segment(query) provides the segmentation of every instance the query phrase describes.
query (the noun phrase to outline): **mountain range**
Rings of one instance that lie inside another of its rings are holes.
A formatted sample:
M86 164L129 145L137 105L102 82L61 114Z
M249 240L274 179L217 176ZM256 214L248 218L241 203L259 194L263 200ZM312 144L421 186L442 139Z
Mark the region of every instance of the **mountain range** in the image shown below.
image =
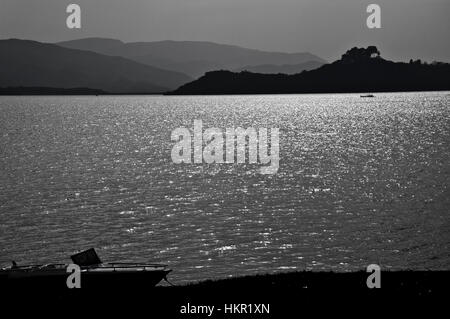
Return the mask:
M166 70L142 64L120 57L107 56L92 52L65 48L57 45L25 40L11 39L0 41L0 87L41 87L64 88L76 88L81 87L101 90L111 93L160 93L177 87L193 79L182 73Z
M0 40L0 94L149 94L156 93L181 94L227 94L326 93L394 91L450 90L450 64L440 63L427 64L420 61L394 62L383 59L376 47L354 48L346 52L341 59L329 64L320 58L309 53L289 53L267 52L208 42L194 42L170 41L125 43L115 39L88 38L55 44L19 39ZM194 81L194 76L205 71L204 75Z
M208 42L194 42L170 41L125 43L119 40L98 38L88 38L57 43L42 43L37 41L14 39L0 40L0 82L1 94L43 94L95 92L118 94L143 94L162 93L174 90L209 71L221 69L233 70L237 68L260 68L264 64L263 68L274 70L278 68L288 70L291 63L293 69L300 70L307 69L326 62L320 58L309 53L290 53L268 52Z
M297 65L297 71L300 64L313 62L322 64L326 61L310 53L293 53L271 52L244 48L237 46L220 44L209 42L177 41L137 42L126 43L119 40L100 38L86 38L77 40L58 42L57 45L67 48L90 51L105 55L121 57L151 66L173 71L184 73L193 78L197 78L209 71L225 69L226 70L233 70L241 68L262 65L270 65L274 67L281 65Z
M335 93L370 92L417 91L450 90L450 64L444 63L437 63L429 64L411 60L410 63L394 62L383 59L376 47L372 46L365 48L354 48L346 52L341 59L313 70L292 75L282 74L259 74L245 71L241 72L219 71L209 72L199 79L184 85L169 94L181 95L202 94L267 94L310 93Z

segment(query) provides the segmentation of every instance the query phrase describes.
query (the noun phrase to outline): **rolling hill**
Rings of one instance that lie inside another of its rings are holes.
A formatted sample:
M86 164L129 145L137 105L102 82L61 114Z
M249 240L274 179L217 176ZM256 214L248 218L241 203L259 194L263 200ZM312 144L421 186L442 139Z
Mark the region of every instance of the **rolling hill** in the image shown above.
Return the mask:
M425 64L418 61L410 61L410 63L394 62L381 58L376 47L372 46L365 49L353 48L343 55L341 59L330 64L326 64L317 69L292 75L278 74L260 74L248 72L237 72L223 71L209 72L199 79L184 85L169 94L180 95L207 94L271 94L304 93L335 93L368 92L421 91L444 90L450 90L450 64L443 63Z

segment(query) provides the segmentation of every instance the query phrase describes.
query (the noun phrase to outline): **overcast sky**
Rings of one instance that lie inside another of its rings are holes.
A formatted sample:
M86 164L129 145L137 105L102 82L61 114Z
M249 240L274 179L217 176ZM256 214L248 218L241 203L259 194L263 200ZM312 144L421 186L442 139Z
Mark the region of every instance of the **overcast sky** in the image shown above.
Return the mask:
M408 60L412 58L421 58L428 61L437 60L450 62L450 0L239 0L35 0L0 0L0 38L21 38L52 42L93 36L115 38L128 42L135 41L176 40L209 41L237 45L264 50L290 52L311 52L329 60L335 60L347 49L353 46L377 45L384 57L396 60ZM71 30L66 27L66 6L71 3L80 4L82 12L82 30ZM382 29L367 29L366 24L366 6L374 2L381 6Z

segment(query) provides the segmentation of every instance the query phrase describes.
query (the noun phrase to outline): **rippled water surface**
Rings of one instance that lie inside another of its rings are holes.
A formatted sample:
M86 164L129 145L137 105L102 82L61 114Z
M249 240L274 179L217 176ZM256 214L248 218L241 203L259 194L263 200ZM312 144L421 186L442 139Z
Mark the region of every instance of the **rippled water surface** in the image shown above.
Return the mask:
M150 261L168 263L174 271L171 277L175 283L255 273L305 269L346 271L363 268L372 262L395 269L450 269L450 94L438 93L377 94L374 99L364 99L356 95L210 96L196 97L124 96L96 97L0 97L0 263L5 266L11 259L20 262L64 262L72 252L94 246L105 261ZM171 158L172 142L170 138L173 129L182 126L192 129L194 119L202 119L204 127L280 128L280 167L276 175L261 175L257 164L173 164Z

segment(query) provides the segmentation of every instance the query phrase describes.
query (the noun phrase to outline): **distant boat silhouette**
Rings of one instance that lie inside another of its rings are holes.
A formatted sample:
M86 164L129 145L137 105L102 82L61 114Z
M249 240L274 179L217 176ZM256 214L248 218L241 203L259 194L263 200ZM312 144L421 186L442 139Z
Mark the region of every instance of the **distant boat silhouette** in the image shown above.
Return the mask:
M362 95L359 97L364 98L371 98L376 97L374 95L370 94L366 95Z

